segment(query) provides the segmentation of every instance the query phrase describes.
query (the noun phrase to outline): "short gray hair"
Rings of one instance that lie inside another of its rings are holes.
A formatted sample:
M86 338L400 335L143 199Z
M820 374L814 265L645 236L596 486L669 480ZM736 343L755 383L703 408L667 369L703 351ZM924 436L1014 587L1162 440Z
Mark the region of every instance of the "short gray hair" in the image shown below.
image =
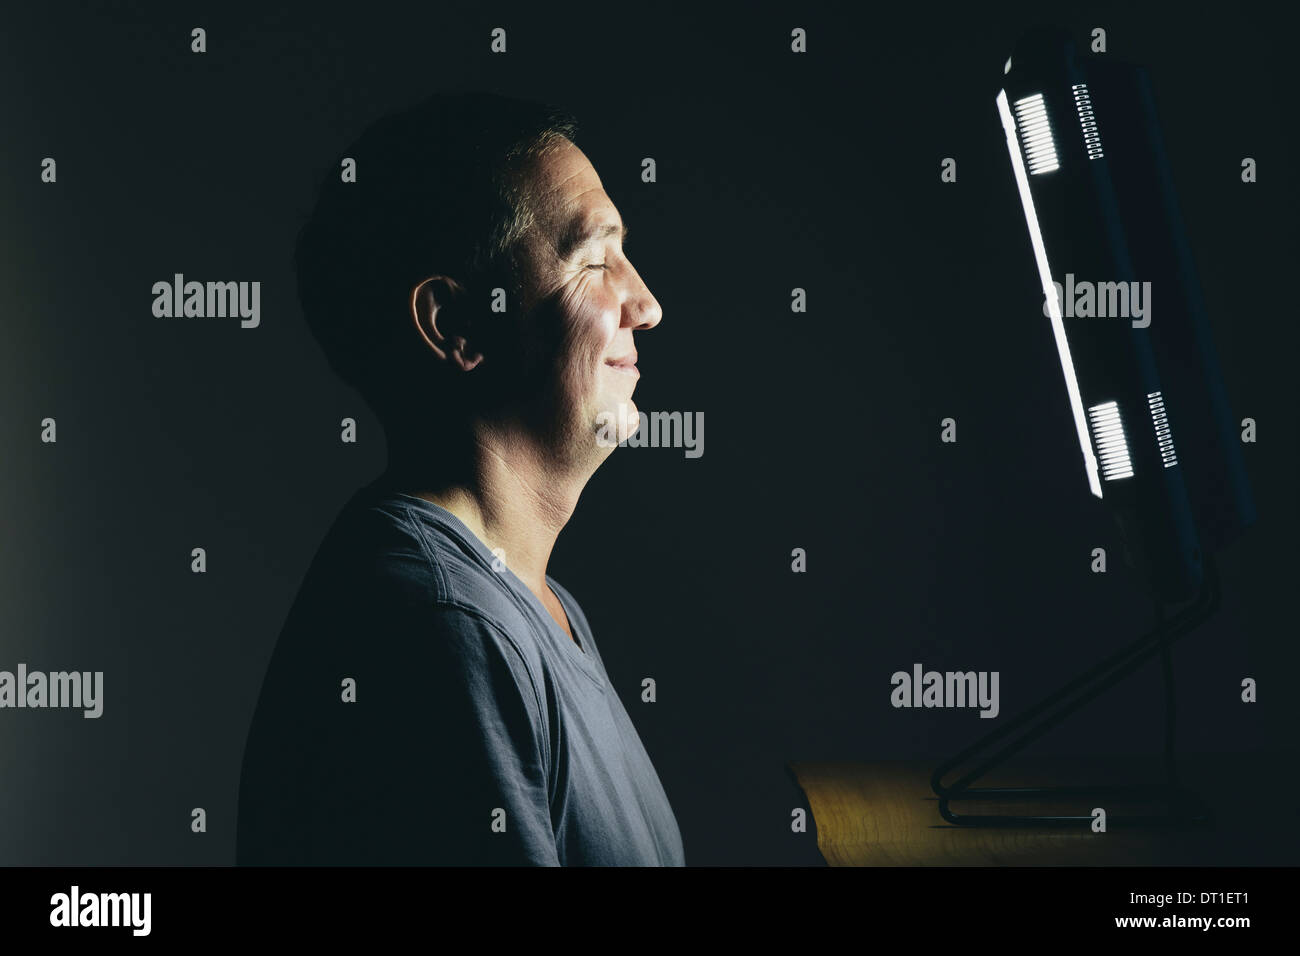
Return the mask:
M381 418L400 376L402 350L393 346L410 343L409 291L421 280L438 273L452 276L473 294L501 285L516 303L521 289L516 253L521 239L535 223L527 173L533 162L564 141L575 142L577 124L572 116L546 104L485 93L438 93L410 108L384 117L368 127L324 177L313 212L299 233L295 254L298 293L307 322L336 374L359 391ZM339 170L343 157L356 161L356 182L343 182Z

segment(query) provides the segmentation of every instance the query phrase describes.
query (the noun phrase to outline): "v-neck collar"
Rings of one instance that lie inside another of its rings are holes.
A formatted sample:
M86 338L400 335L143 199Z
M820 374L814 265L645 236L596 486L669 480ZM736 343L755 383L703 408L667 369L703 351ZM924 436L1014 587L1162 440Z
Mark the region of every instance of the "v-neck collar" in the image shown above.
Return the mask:
M564 646L563 655L577 663L600 687L605 688L605 681L594 656L586 647L581 647L556 621L536 594L503 562L499 572L494 566L498 558L455 514L427 499L401 492L383 491L382 496L399 499L406 504L420 509L440 523L450 533L456 537L505 588L517 602L529 604L556 643ZM564 590L547 574L545 580L565 613L570 627L578 637L591 639L576 626L577 615L566 599Z

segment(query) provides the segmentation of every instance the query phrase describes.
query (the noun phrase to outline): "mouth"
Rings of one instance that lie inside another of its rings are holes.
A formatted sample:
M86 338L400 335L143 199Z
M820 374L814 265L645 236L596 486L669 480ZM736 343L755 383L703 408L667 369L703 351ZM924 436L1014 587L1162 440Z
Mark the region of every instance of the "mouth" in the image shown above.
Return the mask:
M637 357L634 352L633 354L617 359L607 359L605 364L615 370L639 378L639 371L635 363Z

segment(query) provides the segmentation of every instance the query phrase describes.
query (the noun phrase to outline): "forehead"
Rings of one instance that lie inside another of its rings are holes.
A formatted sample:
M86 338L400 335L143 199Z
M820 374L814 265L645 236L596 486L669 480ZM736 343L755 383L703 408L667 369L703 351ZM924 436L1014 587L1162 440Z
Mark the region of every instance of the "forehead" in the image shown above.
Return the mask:
M567 228L606 216L617 217L617 213L590 161L580 149L566 140L538 160L532 171L532 203L541 226L548 235L555 236Z

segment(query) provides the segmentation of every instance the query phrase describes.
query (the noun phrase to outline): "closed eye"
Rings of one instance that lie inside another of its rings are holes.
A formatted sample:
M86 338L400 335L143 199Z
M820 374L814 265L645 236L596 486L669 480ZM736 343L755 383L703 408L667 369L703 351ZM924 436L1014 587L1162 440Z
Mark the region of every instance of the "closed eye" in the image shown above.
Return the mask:
M590 264L585 268L592 269L607 269L607 263L597 263L595 264Z

